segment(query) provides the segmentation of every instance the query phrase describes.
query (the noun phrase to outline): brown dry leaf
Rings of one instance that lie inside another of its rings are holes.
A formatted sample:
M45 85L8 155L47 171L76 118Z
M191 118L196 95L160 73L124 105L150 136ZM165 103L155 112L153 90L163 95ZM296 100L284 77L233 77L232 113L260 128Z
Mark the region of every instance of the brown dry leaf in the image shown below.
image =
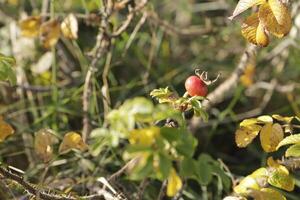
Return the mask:
M58 141L53 130L46 128L38 131L35 135L35 141L34 145L35 151L40 158L43 159L44 162L48 162L52 159L53 155L53 149L52 145L56 143Z
M57 42L60 36L60 25L58 21L56 20L51 20L42 24L40 30L40 34L43 45L45 48L49 48L56 45Z
M77 32L78 34L78 22L74 14L71 13L65 18L61 24L61 30L64 36L65 37L71 39L77 39L78 37Z
M20 21L19 24L21 31L21 35L27 37L37 37L39 34L41 23L41 17L39 16L32 16Z
M7 123L4 121L2 116L0 116L0 142L4 141L8 136L13 134L14 133L14 129Z
M259 11L259 19L265 28L272 34L279 38L281 38L289 33L290 30L292 25L291 16L291 15L287 7L282 3L278 0L270 0L266 3L260 6Z
M229 18L231 20L238 15L250 8L254 6L262 4L266 2L266 0L240 0L237 5L233 13Z
M84 142L82 138L78 133L74 132L68 132L64 137L62 143L60 144L59 151L60 154L66 153L70 150L73 149L77 149L81 151L83 151L87 149L87 145Z
M246 127L241 127L236 131L235 136L235 141L238 147L242 148L245 147L250 144L253 140L258 134L261 129L261 126L254 124L253 124Z
M258 17L258 13L254 13L245 20L242 25L242 31L241 29L242 34L249 42L259 46L265 47L266 46L269 44L269 38L264 28L260 22Z
M276 148L279 143L283 140L284 135L283 130L280 124L276 123L274 124L269 123L265 124L261 130L260 137L261 145L265 152L272 152L276 151Z

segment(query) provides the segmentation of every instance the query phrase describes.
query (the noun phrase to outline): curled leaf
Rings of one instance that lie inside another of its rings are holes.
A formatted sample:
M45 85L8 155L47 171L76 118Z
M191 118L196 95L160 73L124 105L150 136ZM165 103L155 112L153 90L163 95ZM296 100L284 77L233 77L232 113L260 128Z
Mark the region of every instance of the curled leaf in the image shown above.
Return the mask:
M242 25L242 31L241 29L242 34L249 42L259 46L265 47L266 46L269 44L269 38L265 30L263 25L260 22L257 13L254 13L245 20Z
M278 0L270 0L266 3L260 6L259 11L259 18L264 27L271 33L276 36L276 37L281 38L289 33L292 24L291 17L290 13L288 9L283 3Z
M59 147L59 153L61 154L66 153L70 150L73 149L77 149L81 151L83 151L87 149L87 145L84 142L82 138L78 133L74 132L68 132L64 137L62 142Z
M296 157L300 157L300 144L296 144L291 146L286 150L285 155L287 157L292 157L290 156Z
M237 5L233 13L229 18L231 20L238 15L250 8L254 6L262 4L266 2L266 0L240 0Z

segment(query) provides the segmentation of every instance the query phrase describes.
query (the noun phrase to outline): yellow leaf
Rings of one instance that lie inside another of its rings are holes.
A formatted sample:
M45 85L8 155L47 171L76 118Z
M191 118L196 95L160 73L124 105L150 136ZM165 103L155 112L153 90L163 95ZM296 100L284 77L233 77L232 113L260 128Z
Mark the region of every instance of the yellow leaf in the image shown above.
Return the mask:
M260 187L256 181L255 178L248 176L241 180L241 181L238 185L234 187L234 192L238 194L241 194L246 195L252 190L259 190L260 188Z
M282 146L292 144L299 144L300 142L300 134L293 134L295 135L291 135L286 137L278 144L277 149L278 149Z
M275 120L281 121L286 123L290 123L294 118L295 117L284 117L280 115L276 114L275 114L271 116L273 117L271 118L277 119Z
M270 0L266 3L260 6L259 11L259 19L264 27L271 33L276 36L276 37L281 38L289 33L292 24L290 12L286 6L278 0Z
M161 130L157 127L149 127L151 128L140 129L136 129L132 131L131 132L129 138L129 142L132 144L137 144L143 146L148 147L155 143L155 140L158 135L159 135L160 131Z
M264 115L259 117L256 119L260 122L265 123L273 123L273 120L271 116L267 115Z
M269 44L269 38L262 25L259 20L258 15L257 13L254 13L245 20L242 25L242 31L241 29L242 34L249 42L259 46L265 47L266 46Z
M167 190L167 196L171 197L175 196L177 192L181 189L182 185L182 182L180 178L177 174L175 170L172 168L169 175L168 179Z
M251 64L248 64L246 67L246 68L243 75L240 78L241 83L246 87L248 87L252 85L253 84L253 80L255 73L255 66Z
M295 181L294 178L289 175L289 172L287 168L281 165L278 166L280 167L277 167L270 171L270 176L269 174L268 182L269 184L278 188L283 189L287 191L291 191L293 190L295 185Z
M44 162L48 162L52 159L53 155L53 150L52 145L56 143L57 141L57 139L54 134L54 131L50 129L46 128L38 131L35 135L35 140L34 145L35 151L40 158L43 159Z
M266 0L240 0L237 5L233 13L229 18L231 20L238 15L250 8L256 5L258 5L262 4L266 2Z
M258 134L261 128L261 126L257 125L253 124L255 125L250 125L246 127L241 127L236 131L235 136L235 141L238 147L241 147L239 148L245 147L253 141L253 140Z
M41 24L41 17L39 16L32 16L20 21L19 24L21 31L21 35L27 37L37 37L39 34L39 32Z
M268 170L266 168L262 167L256 170L252 173L249 175L251 177L256 179L258 178L267 177L268 175Z
M276 151L276 148L277 146L283 138L284 135L283 130L280 124L277 123L273 124L268 123L264 125L264 126L261 130L260 137L261 145L265 152L272 152Z
M61 30L64 36L65 37L71 39L77 39L78 37L77 33L78 31L78 23L76 18L74 14L72 14L72 13L68 15L61 24Z
M14 133L14 129L7 123L4 121L2 116L0 116L0 142L4 141L8 136L13 134Z
M257 119L255 118L249 118L251 119L246 119L241 122L240 125L242 127L246 127L250 125L256 124L257 123Z
M273 157L268 157L267 162L267 164L269 167L278 168L280 165L278 162L273 159Z
M64 137L62 143L60 145L59 149L59 153L62 154L67 152L72 149L77 149L81 151L83 151L87 149L87 145L84 142L82 138L78 133L74 132L68 132Z
M40 34L43 45L45 48L49 48L56 45L57 42L60 36L60 25L58 21L56 20L51 20L42 24L40 30Z
M254 200L286 200L286 198L279 192L275 190L268 188L263 188L259 190L253 190L250 194L250 196L254 198Z

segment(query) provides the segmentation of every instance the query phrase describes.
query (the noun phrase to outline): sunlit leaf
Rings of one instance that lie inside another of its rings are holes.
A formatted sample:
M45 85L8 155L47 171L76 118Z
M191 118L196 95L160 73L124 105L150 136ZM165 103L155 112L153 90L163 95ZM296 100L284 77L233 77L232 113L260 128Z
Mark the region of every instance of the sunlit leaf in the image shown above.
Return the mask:
M49 48L55 46L58 41L58 40L60 36L60 25L58 21L54 19L46 22L41 25L40 32L41 40L45 48Z
M169 176L167 180L168 181L167 186L167 195L170 197L172 197L176 195L179 190L180 190L182 186L182 182L180 178L177 174L175 170L175 169L172 168L170 172Z
M87 149L87 145L84 142L82 138L78 133L74 132L69 132L65 134L62 142L59 147L59 153L61 154L66 153L70 150L73 149L77 149L81 151L83 151Z
M2 116L0 116L0 142L4 141L6 138L14 133L14 129L7 123L4 121Z
M258 14L256 13L254 13L245 20L242 25L242 31L241 29L242 34L249 42L259 46L265 47L266 46L269 44L269 38L261 23L259 21Z
M259 190L253 190L250 194L250 196L254 198L256 200L286 200L286 198L279 192L270 188L263 188Z
M274 157L270 157L267 159L267 163L269 167L277 168L280 167L280 164L276 161L272 158Z
M288 171L287 168L281 165L280 166L271 171L268 179L268 183L278 188L283 189L287 191L291 191L294 189L295 183L295 182L294 178L290 176Z
M42 21L40 16L31 16L19 22L19 25L21 30L21 34L22 36L31 37L37 37L39 34L41 23Z
M71 39L77 39L78 37L77 33L78 31L78 23L76 18L74 14L71 13L65 18L61 24L61 30L64 36L65 37Z
M296 144L291 146L286 150L285 155L287 157L292 157L290 156L296 157L300 157L300 144Z
M255 178L253 178L249 176L248 176L244 178L243 178L240 183L236 186L234 188L234 192L238 194L242 194L246 195L252 190L259 190L260 188L260 187L256 181Z
M156 98L159 102L159 103L163 103L172 102L174 101L174 96L173 92L170 91L168 87L165 88L155 89L151 91L150 95L152 98Z
M264 27L271 33L277 37L281 38L282 37L288 34L291 28L292 23L291 21L291 17L290 13L288 9L283 3L278 0L270 0L266 3L260 6L259 11L259 18Z
M55 137L54 132L53 130L46 128L38 131L35 135L35 140L34 145L35 151L40 158L45 162L49 162L52 159L53 155L53 149L52 145L58 142L57 138Z
M294 118L295 117L284 117L280 115L276 114L275 114L271 116L273 117L271 118L277 119L275 120L281 121L286 123L290 123Z
M140 129L136 129L132 131L131 132L129 136L129 140L130 144L138 144L142 146L146 146L146 147L150 146L155 143L156 136L157 137L160 133L160 129L157 127L149 127L151 128Z
M259 117L256 119L260 122L265 123L273 123L273 120L271 116L267 115L264 115Z
M253 125L257 123L257 119L255 118L251 118L243 120L240 124L241 127L247 127Z
M276 148L279 143L283 138L284 135L282 127L278 123L272 124L268 123L264 125L264 126L261 130L260 137L261 145L265 152L271 152L276 151Z
M266 2L266 0L239 0L239 1L233 13L229 18L231 20L238 15L250 8L254 6L262 4Z
M250 144L253 140L258 134L261 129L261 126L254 124L251 125L243 126L238 129L237 130L235 133L235 141L238 147L242 148L245 147Z
M282 146L283 146L291 144L296 144L300 143L300 134L294 134L296 135L291 135L286 137L278 144L277 149L278 149Z

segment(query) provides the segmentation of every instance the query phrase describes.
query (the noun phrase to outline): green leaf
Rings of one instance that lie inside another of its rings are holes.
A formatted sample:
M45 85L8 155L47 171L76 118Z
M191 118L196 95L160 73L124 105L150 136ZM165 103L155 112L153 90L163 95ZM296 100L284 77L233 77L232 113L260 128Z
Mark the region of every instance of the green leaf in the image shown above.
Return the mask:
M174 93L170 91L168 87L164 88L161 88L152 90L150 94L150 95L152 98L156 98L159 102L160 103L167 103L172 102L177 99L175 98L174 97Z
M177 143L175 147L178 153L184 156L188 157L192 157L194 153L195 148L197 145L197 141L192 134L187 132L183 132L180 136L181 137Z
M183 158L185 159L181 162L180 163L180 175L184 177L191 178L195 178L197 180L195 175L196 173L196 167L197 169L196 165L197 165L196 161L192 158Z
M161 153L159 153L159 168L161 176L162 177L158 177L162 180L166 179L168 176L170 172L172 166L172 162L169 157L168 157L165 155Z
M288 145L291 144L295 144L300 143L300 134L293 134L295 135L291 135L287 137L286 137L277 145L276 149L278 149L282 146Z
M160 132L163 137L170 142L177 141L180 137L181 134L186 134L186 131L185 130L180 128L181 129L176 128L164 127L162 127Z
M296 157L300 157L300 144L296 144L291 146L286 150L285 155L287 157L292 157L290 156Z
M15 62L14 58L5 56L2 54L0 54L0 80L3 81L8 81L13 85L17 84L16 83L16 77L15 72L13 68L14 64L15 66Z
M211 182L212 178L212 171L211 167L209 163L209 159L205 154L201 154L198 159L197 164L197 181L202 185L207 185Z
M138 167L134 168L130 175L130 179L135 180L142 180L147 177L150 176L153 171L153 155L151 155L147 160L146 164L143 166Z

